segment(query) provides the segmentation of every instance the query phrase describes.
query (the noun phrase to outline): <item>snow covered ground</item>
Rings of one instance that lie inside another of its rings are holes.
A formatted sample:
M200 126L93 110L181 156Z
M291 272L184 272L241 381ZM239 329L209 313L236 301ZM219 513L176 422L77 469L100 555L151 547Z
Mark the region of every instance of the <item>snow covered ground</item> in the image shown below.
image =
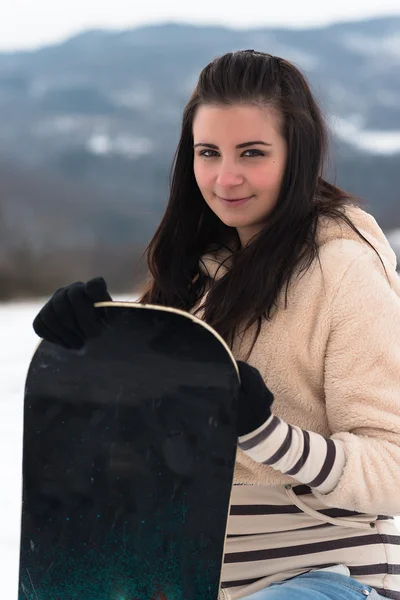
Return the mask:
M22 437L23 395L25 378L29 362L38 342L31 325L34 317L44 302L27 302L24 303L0 304L0 338L1 342L0 391L0 474L1 478L0 493L0 553L1 597L7 600L17 599L21 498Z
M0 552L1 600L17 600L21 499L22 440L23 420L23 399L25 379L29 363L39 340L32 328L32 321L46 300L42 301L0 304L0 475ZM128 300L128 298L115 297L115 299Z
M39 340L36 336L31 325L33 319L42 303L30 303L0 304L0 339L1 343L0 384L0 474L1 480L0 491L0 570L2 585L2 598L9 600L17 600L21 500L22 430L23 406L23 393L26 373L30 359Z

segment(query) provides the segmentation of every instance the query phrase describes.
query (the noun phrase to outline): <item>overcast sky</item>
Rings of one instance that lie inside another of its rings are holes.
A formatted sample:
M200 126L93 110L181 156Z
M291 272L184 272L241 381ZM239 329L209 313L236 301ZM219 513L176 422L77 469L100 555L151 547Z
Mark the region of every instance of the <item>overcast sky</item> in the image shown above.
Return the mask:
M336 0L326 3L322 0L257 0L248 3L241 0L223 0L211 2L201 0L0 0L0 50L10 50L36 47L64 39L76 33L89 28L127 28L149 23L157 23L167 21L190 22L200 24L221 24L238 28L278 25L293 27L316 26L336 21L344 21L377 16L400 14L400 0Z

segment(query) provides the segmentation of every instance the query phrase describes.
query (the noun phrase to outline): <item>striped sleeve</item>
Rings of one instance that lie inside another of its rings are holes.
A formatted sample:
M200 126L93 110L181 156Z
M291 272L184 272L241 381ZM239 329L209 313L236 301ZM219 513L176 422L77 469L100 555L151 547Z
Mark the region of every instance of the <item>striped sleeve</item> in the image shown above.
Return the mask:
M240 449L256 462L265 464L285 474L293 477L298 481L323 494L329 493L336 487L343 472L346 462L346 457L343 443L339 440L328 439L319 434L290 425L278 417L272 415L259 429L239 438L238 444Z

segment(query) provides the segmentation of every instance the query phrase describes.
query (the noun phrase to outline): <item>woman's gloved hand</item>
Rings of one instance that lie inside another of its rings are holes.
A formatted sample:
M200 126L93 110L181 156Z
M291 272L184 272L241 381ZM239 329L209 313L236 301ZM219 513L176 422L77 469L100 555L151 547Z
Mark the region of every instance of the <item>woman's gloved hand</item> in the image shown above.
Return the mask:
M33 328L38 336L48 341L62 346L69 349L78 349L82 347L86 339L95 337L101 333L102 324L93 303L112 300L107 290L106 281L101 277L90 279L87 283L77 282L57 290L50 299L43 307L33 321Z
M268 420L271 415L271 408L274 398L272 393L265 384L260 372L255 368L246 363L241 361L237 361L241 382L239 393L238 426L238 437L243 436L255 430Z

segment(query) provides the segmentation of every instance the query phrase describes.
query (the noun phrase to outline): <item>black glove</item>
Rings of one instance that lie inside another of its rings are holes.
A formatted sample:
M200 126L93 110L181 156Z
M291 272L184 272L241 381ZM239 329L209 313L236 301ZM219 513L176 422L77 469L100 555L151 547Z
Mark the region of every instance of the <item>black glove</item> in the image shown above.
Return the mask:
M257 369L242 361L237 361L241 382L241 386L239 390L238 425L238 437L243 436L255 430L268 420L271 415L271 407L274 399L273 395L266 385L260 373Z
M98 312L94 307L94 302L111 301L111 297L107 291L106 282L101 276L84 283L80 282L58 289L40 311L33 322L33 327L37 335L46 340L70 349L78 349L82 347L86 339L98 336L102 329L102 324L99 319Z

